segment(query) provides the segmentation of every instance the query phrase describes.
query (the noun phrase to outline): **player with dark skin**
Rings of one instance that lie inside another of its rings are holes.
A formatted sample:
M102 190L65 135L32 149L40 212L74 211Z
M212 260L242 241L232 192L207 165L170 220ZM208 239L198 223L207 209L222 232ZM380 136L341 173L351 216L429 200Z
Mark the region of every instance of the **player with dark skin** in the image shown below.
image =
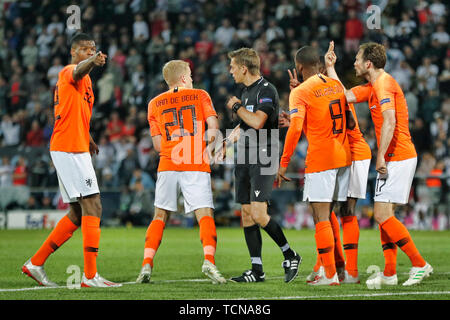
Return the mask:
M88 34L80 33L72 37L70 54L72 58L70 64L66 66L59 72L54 94L54 110L55 122L50 144L50 154L54 165L57 171L61 195L65 203L69 203L69 212L58 223L38 250L22 267L22 272L37 281L40 285L53 287L58 286L49 280L44 270L44 264L48 257L69 239L80 226L83 237L84 269L83 277L81 287L117 287L122 285L106 280L97 273L97 258L101 232L100 227L102 208L97 180L92 163L92 156L99 153L99 149L89 132L94 98L92 90L92 81L89 74L95 67L101 67L105 65L107 56L101 52L96 52L95 42Z
M76 82L92 71L96 67L101 67L105 65L107 56L100 51L96 53L96 46L94 41L80 41L72 46L70 53L72 57L71 63L77 65L73 72L73 78ZM79 199L79 202L70 203L70 210L67 216L75 225L80 226L81 224L81 217L83 212L89 213L91 215L101 218L102 212L102 208L99 194L93 194L95 195L84 197ZM89 148L91 156L98 153L100 150L90 135Z
M348 197L346 202L339 202L338 209L339 215L342 217L348 217L355 216L355 211L356 205L358 198ZM287 71L289 75L289 85L290 91L302 83L298 78L296 69L294 68L292 71L288 69ZM279 128L289 127L290 123L290 117L288 113L284 111L282 111L279 116ZM347 112L347 128L352 130L356 124L352 114ZM341 280L345 279L344 278L344 273L345 267L341 266L336 263L336 267ZM326 67L323 60L321 58L321 65L319 69L320 73L327 75ZM318 275L315 271L309 277L313 278ZM331 211L337 205L336 201L332 206ZM335 239L340 238L339 233L335 235ZM285 177L289 182L289 178ZM280 179L279 184L282 183ZM314 222L317 223L316 218ZM343 253L337 253L339 255Z

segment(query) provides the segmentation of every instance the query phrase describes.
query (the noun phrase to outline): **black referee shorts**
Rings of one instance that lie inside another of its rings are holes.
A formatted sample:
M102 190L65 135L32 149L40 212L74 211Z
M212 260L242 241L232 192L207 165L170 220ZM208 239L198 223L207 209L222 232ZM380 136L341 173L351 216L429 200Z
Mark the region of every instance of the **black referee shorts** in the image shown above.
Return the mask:
M236 202L242 204L250 204L250 202L269 202L276 174L266 175L261 174L261 169L268 166L259 164L237 164L235 168L235 194Z

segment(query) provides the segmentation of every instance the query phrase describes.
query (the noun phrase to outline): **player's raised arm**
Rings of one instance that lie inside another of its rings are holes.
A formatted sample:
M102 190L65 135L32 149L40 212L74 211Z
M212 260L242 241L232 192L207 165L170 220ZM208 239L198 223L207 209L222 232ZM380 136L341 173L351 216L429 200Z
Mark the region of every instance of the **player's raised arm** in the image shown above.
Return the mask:
M73 72L73 78L76 82L77 81L81 79L92 71L94 67L101 66L103 66L106 62L107 55L104 54L100 51L93 55L89 58L78 63Z
M300 84L300 81L298 79L297 72L295 68L294 68L292 72L288 68L289 80L290 90L294 89L296 87Z
M339 81L344 89L344 92L348 103L355 103L357 100L355 96L351 90L347 90L339 78L334 67L337 60L337 57L334 51L334 41L330 41L329 47L327 52L324 57L327 74L329 77Z

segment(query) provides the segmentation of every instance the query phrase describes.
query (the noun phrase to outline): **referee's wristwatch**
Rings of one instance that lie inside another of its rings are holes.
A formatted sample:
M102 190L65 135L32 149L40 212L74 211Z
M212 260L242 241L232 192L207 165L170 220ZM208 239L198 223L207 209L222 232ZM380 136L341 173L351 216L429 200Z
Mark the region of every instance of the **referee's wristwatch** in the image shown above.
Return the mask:
M237 113L238 110L242 107L244 106L240 103L238 102L237 102L235 103L234 103L232 107L232 111L235 113Z

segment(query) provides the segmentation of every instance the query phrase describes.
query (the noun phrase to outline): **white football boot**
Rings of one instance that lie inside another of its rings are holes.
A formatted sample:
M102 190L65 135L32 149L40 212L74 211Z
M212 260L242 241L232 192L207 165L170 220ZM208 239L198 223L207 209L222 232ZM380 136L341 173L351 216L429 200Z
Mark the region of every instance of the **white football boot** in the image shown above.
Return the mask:
M319 279L324 276L324 267L322 266L320 266L317 272L313 271L307 276L306 281L308 283L312 282Z
M392 276L384 276L383 272L379 272L376 276L369 278L366 282L367 287L370 289L377 289L381 287L381 285L397 285L398 283L397 275L396 274Z
M142 268L138 277L136 281L136 283L149 283L150 281L152 270L152 268L150 264L145 264Z
M221 284L226 283L226 280L221 274L217 267L209 261L208 260L204 260L204 262L202 266L202 272L211 279L214 284Z
M328 279L324 273L323 276L311 282L308 282L309 285L318 286L323 285L327 285L331 286L340 285L340 283L338 277L337 272L336 272L333 277L329 278Z
M36 281L39 285L49 287L59 287L57 284L49 280L47 276L43 266L36 266L31 263L31 259L28 259L22 267L22 272Z
M92 287L99 288L116 287L120 287L123 285L119 283L115 283L107 280L102 277L97 273L96 274L93 279L87 279L84 273L83 273L81 285L81 287Z
M403 283L403 286L409 286L417 284L421 282L424 278L429 277L430 274L432 274L433 270L432 266L430 264L426 263L424 267L420 268L421 267L412 267L409 273L409 279Z
M359 275L355 277L351 276L345 269L345 275L343 280L339 282L346 284L359 284L360 282Z

